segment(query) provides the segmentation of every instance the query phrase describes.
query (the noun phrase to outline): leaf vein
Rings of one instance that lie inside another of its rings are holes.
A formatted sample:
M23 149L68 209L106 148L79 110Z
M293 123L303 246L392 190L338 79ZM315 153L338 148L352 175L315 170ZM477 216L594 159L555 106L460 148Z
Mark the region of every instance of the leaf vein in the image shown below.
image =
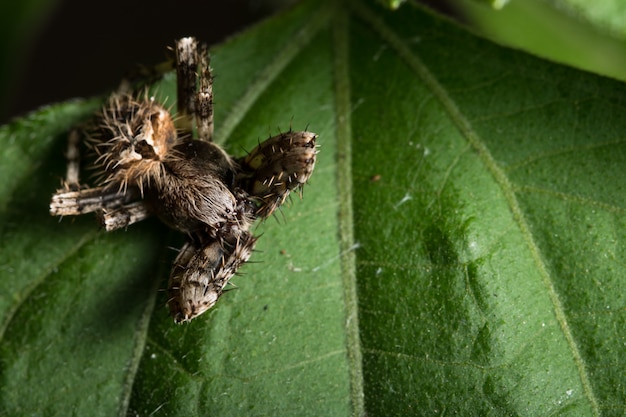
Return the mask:
M7 329L17 312L39 286L46 282L46 278L50 276L51 272L58 268L75 254L88 243L95 238L97 232L91 232L86 234L72 247L67 251L56 261L52 263L42 272L40 276L33 281L23 292L23 297L12 305L12 307L7 312L0 326L0 340L4 340L4 335Z
M574 153L580 153L597 149L605 148L614 149L615 146L626 144L626 138L620 138L618 139L599 142L583 145L577 145L554 149L547 152L543 152L534 154L525 159L513 164L508 164L505 170L509 173L522 167L526 166L543 159Z
M355 245L353 225L352 179L351 142L352 138L351 121L351 104L349 70L348 66L349 58L349 21L347 13L343 5L337 5L335 11L333 25L334 50L335 100L337 118L336 122L337 146L337 188L339 199L338 219L339 245L345 312L345 320L347 351L350 368L350 393L352 404L352 415L361 416L365 415L362 363L362 354L360 341L358 317L358 305L356 267L356 256L355 251L350 249Z
M390 27L381 19L370 10L355 0L350 3L355 12L375 30L407 64L433 93L438 99L462 134L478 154L485 166L499 186L509 206L515 221L518 225L531 253L539 273L548 292L556 319L569 346L573 356L585 395L590 403L595 415L600 415L598 401L590 381L590 376L568 323L564 309L554 286L547 267L540 250L534 239L515 194L514 188L502 168L497 164L483 140L478 135L456 104L436 78L432 75L426 66L413 52L404 40L400 39Z
M314 15L307 22L289 41L270 63L258 73L256 79L250 84L242 96L233 105L228 115L216 131L214 139L216 143L221 144L227 140L235 129L241 122L250 109L258 100L261 95L282 72L289 63L293 61L304 45L308 44L311 40L324 26L328 20L328 15L326 10L322 8L321 12Z

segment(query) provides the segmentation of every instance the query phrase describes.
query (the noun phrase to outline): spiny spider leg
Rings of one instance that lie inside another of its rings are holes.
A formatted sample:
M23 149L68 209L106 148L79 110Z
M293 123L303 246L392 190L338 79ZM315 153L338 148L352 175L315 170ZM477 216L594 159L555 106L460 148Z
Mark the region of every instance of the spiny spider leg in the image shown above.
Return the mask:
M191 140L193 127L193 119L195 112L197 69L198 64L197 43L196 39L192 37L180 38L176 43L176 60L177 84L177 97L178 115L180 118L177 122L183 134L185 140Z
M285 201L291 191L298 190L307 182L313 171L317 152L316 142L317 134L304 131L297 132L289 131L270 138L256 146L248 155L237 160L241 169L235 181L236 186L246 190L255 201L259 202L255 215L262 218L267 218Z
M199 90L196 97L195 109L196 113L196 122L199 139L205 141L212 141L213 133L213 95L212 86L213 80L210 65L210 58L206 44L202 43L199 49L199 73L200 75Z
M222 241L211 239L201 245L188 242L184 245L174 262L168 285L170 298L168 304L171 314L177 324L188 321L214 306L232 277L243 263L248 260L257 240L250 232L245 231L233 241Z
M50 214L56 216L79 215L106 209L116 208L122 206L129 196L127 194L111 190L104 187L97 187L75 191L69 191L59 190L52 198L50 205Z
M111 231L127 227L133 224L146 219L152 214L147 204L143 201L138 201L133 203L127 204L113 210L104 209L98 211L100 224L104 227L106 231Z
M64 188L68 190L80 190L80 185L79 179L80 171L80 151L79 147L80 141L80 135L77 129L73 129L68 136L68 148L66 152L67 166L66 176L64 182Z

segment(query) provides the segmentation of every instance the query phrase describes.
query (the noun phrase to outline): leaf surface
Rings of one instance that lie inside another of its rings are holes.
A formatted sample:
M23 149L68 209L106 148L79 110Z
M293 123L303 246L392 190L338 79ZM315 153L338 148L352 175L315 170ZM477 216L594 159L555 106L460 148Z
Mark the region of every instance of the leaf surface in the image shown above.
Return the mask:
M625 85L495 46L422 9L406 4L394 13L372 2L311 0L265 22L213 50L216 140L236 155L278 130L309 128L320 135L318 164L301 201L296 197L278 216L258 226L259 248L235 280L238 288L225 294L214 309L187 325L175 326L165 310L167 273L183 239L153 220L113 233L99 232L91 217L57 220L47 215L48 200L64 173L63 149L67 130L98 107L98 101L58 104L0 129L0 202L2 235L0 254L0 415L181 415L619 415L625 411L624 362L625 269L624 258L626 196ZM160 97L174 97L172 74L154 89Z

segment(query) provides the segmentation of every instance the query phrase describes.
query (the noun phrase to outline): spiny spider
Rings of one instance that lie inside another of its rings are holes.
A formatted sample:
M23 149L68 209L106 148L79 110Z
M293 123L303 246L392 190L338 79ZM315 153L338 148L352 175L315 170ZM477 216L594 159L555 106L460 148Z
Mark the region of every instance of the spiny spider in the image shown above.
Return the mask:
M85 143L94 156L93 166L100 175L94 188L79 186L79 135L75 131L69 135L67 175L63 185L51 198L50 213L55 216L78 215L95 211L102 226L108 231L125 228L154 214L172 228L186 234L188 238L175 260L169 279L169 310L176 323L189 321L214 306L231 278L242 264L248 260L257 240L249 230L256 218L267 218L283 203L291 191L298 190L308 181L315 164L317 135L307 131L282 133L261 143L246 156L234 159L212 141L213 129L213 109L212 78L207 47L190 37L178 40L175 47L176 59L178 115L174 116L146 93L136 97L123 93L114 93L86 133ZM193 137L194 117L198 137Z

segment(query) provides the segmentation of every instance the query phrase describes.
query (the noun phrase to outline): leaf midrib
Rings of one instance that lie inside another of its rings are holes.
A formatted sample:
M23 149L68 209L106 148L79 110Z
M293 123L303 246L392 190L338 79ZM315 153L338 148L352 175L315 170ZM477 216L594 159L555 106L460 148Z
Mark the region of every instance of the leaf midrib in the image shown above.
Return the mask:
M349 75L349 21L346 8L342 5L338 5L335 9L333 24L334 56L333 66L335 79L335 103L337 147L337 191L339 203L338 214L338 232L345 315L346 344L349 364L350 392L352 411L353 416L361 416L365 415L362 361L362 352L359 332L356 261L353 218L351 140L352 142L351 101L351 91Z

